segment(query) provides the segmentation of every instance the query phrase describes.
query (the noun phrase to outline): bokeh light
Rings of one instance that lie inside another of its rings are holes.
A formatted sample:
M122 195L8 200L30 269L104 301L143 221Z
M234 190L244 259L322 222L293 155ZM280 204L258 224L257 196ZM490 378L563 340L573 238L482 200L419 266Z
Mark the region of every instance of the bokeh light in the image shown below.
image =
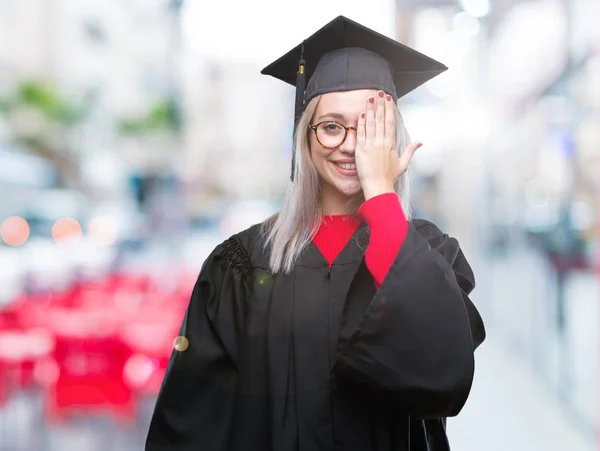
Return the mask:
M183 336L179 336L174 339L173 346L174 349L181 352L187 350L188 346L189 346L189 342L187 338Z
M4 220L0 226L0 235L5 243L11 246L22 246L27 240L30 233L30 229L26 220L17 216L13 216Z
M81 226L77 220L72 218L62 218L55 222L52 228L52 237L57 243L70 242L76 241L81 238L82 232Z
M116 243L118 236L118 229L115 221L107 217L96 217L91 220L87 228L87 235L92 241L92 242L98 246L109 246Z

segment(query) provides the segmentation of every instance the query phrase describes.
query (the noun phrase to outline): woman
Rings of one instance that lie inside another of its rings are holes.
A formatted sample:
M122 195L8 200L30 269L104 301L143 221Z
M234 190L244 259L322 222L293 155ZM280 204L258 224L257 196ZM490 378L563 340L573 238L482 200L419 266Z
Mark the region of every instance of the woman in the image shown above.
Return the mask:
M292 83L299 59L297 121L291 184L281 214L226 240L213 251L200 272L156 405L147 440L146 450L261 451L361 451L448 450L444 418L458 414L470 393L474 369L474 350L485 338L483 322L467 295L474 287L473 274L455 239L448 237L430 222L410 220L407 168L419 143L409 144L395 100L445 69L441 64L340 16L262 72Z

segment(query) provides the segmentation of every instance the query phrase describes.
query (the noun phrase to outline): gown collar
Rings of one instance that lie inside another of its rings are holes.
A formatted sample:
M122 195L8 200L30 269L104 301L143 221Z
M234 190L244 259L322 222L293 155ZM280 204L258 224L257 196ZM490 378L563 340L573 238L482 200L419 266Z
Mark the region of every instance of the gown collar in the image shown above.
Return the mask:
M364 258L365 252L369 242L369 230L365 222L361 221L355 232L339 254L335 259L332 266L349 264L359 262ZM302 266L313 267L328 267L329 263L312 240L299 258L297 264Z

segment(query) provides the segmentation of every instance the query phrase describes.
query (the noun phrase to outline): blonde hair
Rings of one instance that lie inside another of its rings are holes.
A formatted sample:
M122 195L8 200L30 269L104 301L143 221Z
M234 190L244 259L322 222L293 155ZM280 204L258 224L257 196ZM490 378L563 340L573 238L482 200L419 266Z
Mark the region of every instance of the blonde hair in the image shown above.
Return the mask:
M293 143L296 155L296 161L294 175L294 182L289 183L281 211L263 223L262 231L265 252L270 247L269 268L274 273L290 273L296 261L301 253L311 241L316 233L320 224L322 215L320 201L320 180L311 158L309 142L309 127L318 105L321 96L317 96L308 103L298 123L294 137ZM406 218L410 220L411 216L410 175L408 170L395 182L394 189L399 196ZM396 130L398 155L402 155L410 141L400 112L396 105Z

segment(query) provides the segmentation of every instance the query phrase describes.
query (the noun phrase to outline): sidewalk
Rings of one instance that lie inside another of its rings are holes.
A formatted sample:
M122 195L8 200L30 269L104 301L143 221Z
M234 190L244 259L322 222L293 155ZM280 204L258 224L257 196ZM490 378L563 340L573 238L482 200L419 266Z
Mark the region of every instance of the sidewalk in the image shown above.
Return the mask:
M493 331L489 331L488 340L477 350L476 373L475 380L471 394L466 406L457 418L449 419L448 432L453 451L593 451L594 447L591 438L585 436L573 426L556 401L540 384L526 364L510 354L498 339L494 337Z

